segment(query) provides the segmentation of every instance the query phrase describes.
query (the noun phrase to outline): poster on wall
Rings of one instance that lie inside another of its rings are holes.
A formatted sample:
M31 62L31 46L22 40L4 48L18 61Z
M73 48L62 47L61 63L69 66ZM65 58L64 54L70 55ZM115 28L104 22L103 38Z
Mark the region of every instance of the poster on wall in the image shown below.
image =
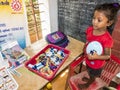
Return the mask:
M17 40L19 44L22 48L25 48L26 46L26 38L25 33L27 29L27 19L25 10L24 5L24 0L0 0L0 44L1 44L5 42L13 40Z

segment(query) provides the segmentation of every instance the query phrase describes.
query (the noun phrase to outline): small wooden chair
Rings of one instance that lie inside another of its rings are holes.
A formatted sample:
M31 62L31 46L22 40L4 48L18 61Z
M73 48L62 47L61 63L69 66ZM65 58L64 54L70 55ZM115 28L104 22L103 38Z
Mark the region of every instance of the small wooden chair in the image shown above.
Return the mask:
M116 75L120 70L120 59L119 59L113 55L112 54L110 60L108 60L104 67L101 75L100 78L96 79L86 90L96 90L104 86L109 86L109 85L111 81L114 77L115 75L116 77ZM79 66L80 64L80 68L84 65L82 64L85 58L84 56L79 56L81 57L78 57L75 61L71 63L69 67L69 71L68 78L67 78L65 90L67 90L68 85L69 86L71 90L81 90L77 87L78 83L79 82L72 82L71 78L70 80L71 76L72 76L76 74L75 71L78 65ZM81 77L85 75L86 73L86 71L82 71L80 72L81 76L80 74Z

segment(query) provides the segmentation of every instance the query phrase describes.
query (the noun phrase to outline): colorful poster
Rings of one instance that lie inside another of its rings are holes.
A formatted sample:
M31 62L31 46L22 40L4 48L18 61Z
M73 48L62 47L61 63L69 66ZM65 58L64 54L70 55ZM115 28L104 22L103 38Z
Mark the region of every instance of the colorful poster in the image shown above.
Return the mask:
M14 39L18 41L19 45L23 48L27 47L26 46L26 35L25 35L27 28L27 19L25 10L24 5L24 0L0 0L0 44Z
M0 68L0 90L17 90L19 85L18 84L13 77L9 71L9 70L3 67L4 68Z

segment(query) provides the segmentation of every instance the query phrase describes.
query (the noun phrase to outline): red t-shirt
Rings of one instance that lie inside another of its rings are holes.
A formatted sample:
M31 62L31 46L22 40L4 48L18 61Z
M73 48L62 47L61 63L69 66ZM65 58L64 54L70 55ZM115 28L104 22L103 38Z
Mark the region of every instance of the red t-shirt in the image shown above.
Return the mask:
M103 54L104 52L104 48L111 48L113 45L113 40L111 36L107 30L104 34L95 36L94 34L93 36L93 27L92 26L90 27L86 30L86 38L88 43L92 41L96 41L100 42L103 48ZM86 58L86 64L90 67L94 69L98 69L102 67L103 67L104 63L105 65L105 60L88 60L88 58Z

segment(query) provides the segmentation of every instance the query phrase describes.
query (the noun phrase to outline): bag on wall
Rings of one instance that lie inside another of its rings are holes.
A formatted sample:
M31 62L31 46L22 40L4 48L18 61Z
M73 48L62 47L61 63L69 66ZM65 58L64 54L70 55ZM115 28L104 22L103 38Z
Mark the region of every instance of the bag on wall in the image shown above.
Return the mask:
M47 42L51 44L57 45L64 48L68 45L69 41L67 37L63 32L59 31L55 31L55 32L48 34L46 37Z

